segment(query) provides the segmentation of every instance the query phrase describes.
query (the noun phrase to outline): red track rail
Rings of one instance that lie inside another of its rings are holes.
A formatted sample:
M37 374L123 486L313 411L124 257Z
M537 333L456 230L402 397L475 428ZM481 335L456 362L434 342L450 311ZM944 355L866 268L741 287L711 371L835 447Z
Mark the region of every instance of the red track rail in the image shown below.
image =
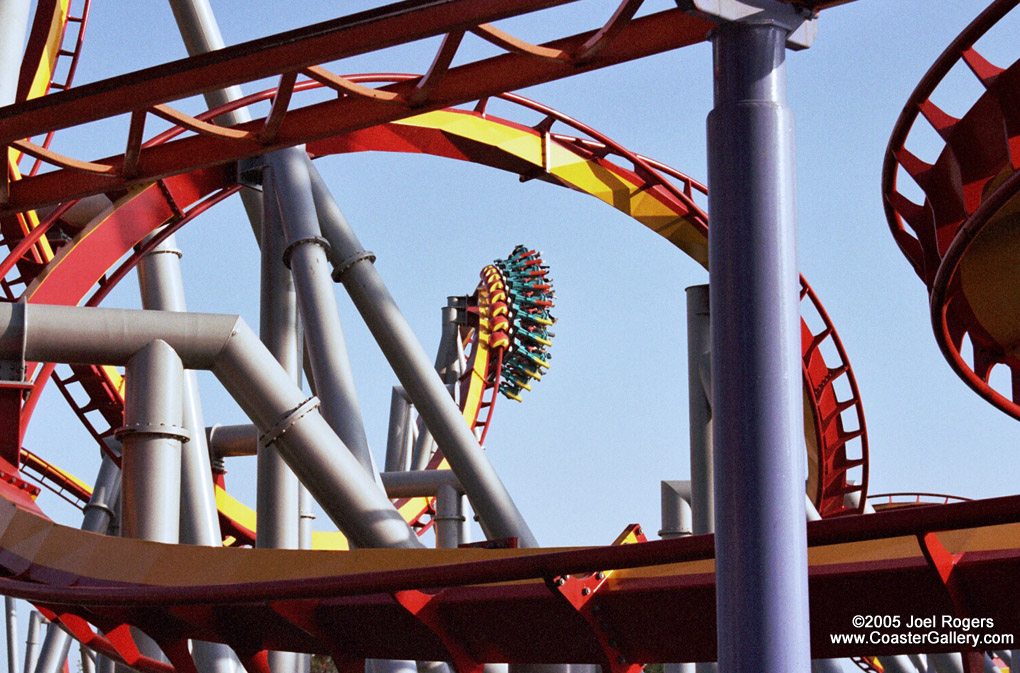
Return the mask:
M999 343L979 321L963 287L961 263L986 225L1020 192L1020 77L1020 60L1004 70L986 61L973 45L1018 4L1018 0L996 0L958 36L921 80L898 119L885 156L882 185L887 218L897 243L929 290L932 322L940 349L959 376L982 397L1011 416L1020 420L1020 362L1013 343ZM963 61L986 89L962 118L953 118L930 100L949 72ZM906 149L909 135L921 116L943 139L945 145L934 164L923 161ZM924 204L913 203L896 187L900 170L909 175L925 194ZM1000 393L988 382L994 367L1002 364L1010 370L1012 389ZM961 352L965 336L971 341L972 353Z
M624 0L611 18L600 28L536 46L506 34L483 22L541 9L569 0L516 0L512 2L485 0L415 0L373 11L371 16L355 15L93 84L0 109L0 145L10 144L59 168L6 185L0 182L0 206L6 211L19 211L146 182L287 147L541 83L704 41L713 24L676 9L633 19L641 0ZM132 129L141 129L148 113L188 126L196 135L142 149L140 132L128 135L125 154L91 162L58 155L29 145L23 138L124 113L133 114ZM447 36L431 68L423 76L374 89L363 87L315 65L443 33ZM281 92L267 118L229 128L216 126L169 108L164 104L203 92L266 77L280 77ZM296 73L303 73L338 91L338 99L289 110ZM504 49L506 54L447 68L464 32L472 32Z

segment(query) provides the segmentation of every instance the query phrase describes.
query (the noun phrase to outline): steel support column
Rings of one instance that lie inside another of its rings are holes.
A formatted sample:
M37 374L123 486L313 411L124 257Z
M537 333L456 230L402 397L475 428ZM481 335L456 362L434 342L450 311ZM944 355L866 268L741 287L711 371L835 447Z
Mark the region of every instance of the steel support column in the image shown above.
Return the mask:
M788 30L770 20L720 24L713 37L715 106L708 119L709 201L711 222L709 238L713 408L714 426L715 504L719 670L729 673L792 673L810 668L806 535L803 495L803 432L794 179L793 120L785 101L785 46Z
M398 386L393 386L391 394L391 400L385 461L384 468L385 472L406 471L409 466L411 442L409 436L411 417L409 401L402 388Z
M81 530L92 532L106 534L110 524L114 517L121 490L121 471L114 460L104 452L102 460L89 501L85 506ZM59 673L66 659L72 640L70 635L53 623L48 628L41 648L31 667L26 664L25 673ZM114 450L119 453L121 449L119 443L111 438Z
M301 375L302 349L294 284L290 272L283 263L283 254L286 247L275 187L275 173L270 167L263 170L263 205L261 239L260 311L260 339L296 384L300 385ZM284 461L276 446L259 443L257 453L256 548L298 549L299 544L299 481ZM270 669L284 673L298 671L298 654L290 652L270 651L268 662Z
M187 371L183 383L183 426L192 437L182 448L180 542L208 546L221 546L222 540L217 513L207 440L196 375L194 371ZM143 309L183 312L187 311L180 262L180 254L174 236L170 236L141 259L137 266Z
M691 504L694 535L714 532L712 422L711 391L711 346L709 296L709 285L699 285L686 288L687 312L689 422L691 486Z
M208 0L169 0L178 28L190 57L225 48L225 44L213 12ZM239 193L256 240L261 236L262 194L252 189L246 189ZM243 97L243 93L239 86L235 86L207 91L203 95L207 105L211 110ZM215 122L225 126L231 126L250 121L251 116L246 106L216 117Z
M286 149L267 156L287 244L283 257L293 276L299 312L306 337L306 343L317 394L322 402L322 414L369 474L375 476L376 472L369 449L331 279L327 254L329 243L321 236L308 173L308 161L303 149Z
M8 671L17 671L18 661L17 605L16 600L6 595L4 599L5 604L6 626L7 649Z
M329 241L335 280L342 282L404 388L461 482L475 512L479 514L483 526L490 537L517 537L522 547L537 547L537 541L461 414L458 408L371 262L374 256L364 250L315 168L308 162L316 207L323 236Z
M37 610L31 610L29 618L28 630L26 640L26 646L25 659L23 669L24 673L33 673L37 658L40 642L41 625L43 621L43 617Z

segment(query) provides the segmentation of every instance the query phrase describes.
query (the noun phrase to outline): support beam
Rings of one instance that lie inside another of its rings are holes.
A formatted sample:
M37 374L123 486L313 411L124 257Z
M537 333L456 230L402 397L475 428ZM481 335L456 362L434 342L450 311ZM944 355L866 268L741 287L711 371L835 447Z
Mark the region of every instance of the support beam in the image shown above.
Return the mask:
M345 446L316 411L317 400L307 398L244 322L238 316L41 305L14 305L0 302L0 358L24 355L34 361L122 365L152 340L161 339L174 349L187 369L210 369L260 430L263 443L275 443L286 461L331 518L357 547L422 547L420 541L376 484L364 473Z
M167 343L157 339L146 345L128 360L126 369L125 426L117 432L122 445L121 536L174 544L179 542L179 517L181 497L181 444L189 439L188 432L182 427L183 411L183 366L179 357Z
M290 272L282 262L286 246L281 216L275 187L276 179L275 171L267 167L263 172L263 206L261 239L260 308L260 339L296 385L300 385L301 377L302 347L294 283ZM257 451L256 548L298 549L299 544L299 481L287 465L276 447L260 443ZM298 655L292 652L269 651L268 664L271 670L283 673L297 673Z
M322 402L322 414L369 475L374 475L375 471L365 431L330 275L327 254L329 243L321 235L308 172L309 161L301 148L285 150L268 155L269 170L273 177L271 184L275 191L287 244L282 261L288 265L293 276L296 295L317 394Z
M698 285L686 288L687 308L688 373L689 421L691 485L691 504L694 534L714 533L714 483L711 389L711 340L709 298L709 285Z
M363 248L315 168L307 161L322 234L329 243L334 280L342 282L404 388L461 482L488 535L493 538L517 537L522 547L537 547L538 542L450 396L446 388L371 262L375 257Z
M709 235L714 437L716 548L719 670L729 673L784 673L809 670L810 662L806 542L803 485L803 432L792 114L785 104L785 46L788 30L772 20L723 23L714 33L715 106L708 119L709 206L712 224Z

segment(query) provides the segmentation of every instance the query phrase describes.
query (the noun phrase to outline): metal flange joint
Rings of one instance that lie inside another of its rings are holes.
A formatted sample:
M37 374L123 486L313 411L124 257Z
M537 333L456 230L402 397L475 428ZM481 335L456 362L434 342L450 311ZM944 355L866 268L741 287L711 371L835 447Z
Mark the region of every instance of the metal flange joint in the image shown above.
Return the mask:
M817 13L809 8L775 0L677 0L677 5L682 9L717 23L737 22L752 23L769 23L781 26L787 31L787 47L795 50L806 49L812 45L817 35Z

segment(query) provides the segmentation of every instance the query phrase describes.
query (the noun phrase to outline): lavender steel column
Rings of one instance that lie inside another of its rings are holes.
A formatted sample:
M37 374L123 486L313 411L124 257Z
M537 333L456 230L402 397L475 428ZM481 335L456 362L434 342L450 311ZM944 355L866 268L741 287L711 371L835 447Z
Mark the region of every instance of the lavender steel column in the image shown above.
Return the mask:
M802 435L803 431L794 178L793 120L785 101L785 29L773 23L752 21L721 24L713 36L715 107L708 118L709 200L711 223L709 230L715 485L715 505L719 671L730 673L790 673L810 670L810 655Z

